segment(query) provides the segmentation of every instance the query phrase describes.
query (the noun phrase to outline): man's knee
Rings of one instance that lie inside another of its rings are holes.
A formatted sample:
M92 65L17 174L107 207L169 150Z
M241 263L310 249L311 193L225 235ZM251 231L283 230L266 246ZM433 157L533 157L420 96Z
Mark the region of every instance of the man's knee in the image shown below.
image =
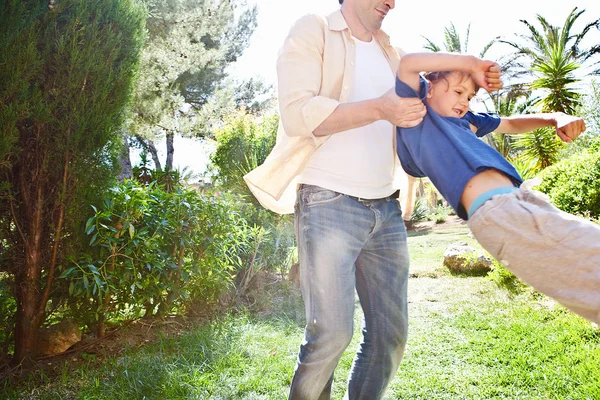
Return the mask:
M311 324L312 326L308 329L309 335L309 340L314 348L324 349L331 354L341 355L351 342L353 334L353 328L352 324L343 326L322 324L318 322Z

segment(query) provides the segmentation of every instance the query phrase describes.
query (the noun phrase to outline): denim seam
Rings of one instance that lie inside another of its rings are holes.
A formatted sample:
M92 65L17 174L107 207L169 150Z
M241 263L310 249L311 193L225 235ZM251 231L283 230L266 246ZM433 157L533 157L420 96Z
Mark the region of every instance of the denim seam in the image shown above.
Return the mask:
M369 299L369 307L372 318L374 315L374 310L373 305L371 299L372 299L371 286L369 280L369 274L364 273L364 269L361 267L361 272L364 277L366 287L366 291ZM363 399L364 391L367 385L371 378L373 364L376 358L372 357L367 368L367 374L363 383L361 390L359 394L358 399L359 400ZM379 223L379 215L377 211L371 208L375 215L375 222L373 230L370 234L367 242L371 240L377 229L382 227ZM374 330L377 324L373 323L373 332L368 333L371 338L376 338L379 334ZM366 318L365 320L365 326L366 324Z
M306 265L306 269L308 284L309 295L310 309L310 320L307 321L307 325L310 326L312 325L315 318L314 299L313 291L314 289L314 283L310 281L310 277L314 277L314 274L312 270L314 268L313 263L310 256L305 256ZM309 211L309 207L305 204L304 210L301 216L305 221L302 226L304 241L305 254L311 254L311 249L310 236L306 233L309 227L306 221L308 218Z

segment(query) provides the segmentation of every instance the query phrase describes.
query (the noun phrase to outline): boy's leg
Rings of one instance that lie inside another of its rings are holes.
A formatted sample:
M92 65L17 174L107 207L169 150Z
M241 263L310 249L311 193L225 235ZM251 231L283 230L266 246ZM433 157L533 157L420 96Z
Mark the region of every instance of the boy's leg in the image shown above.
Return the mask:
M302 185L298 193L298 200L296 212L296 231L298 243L300 268L300 279L307 321L304 341L301 346L295 371L290 390L289 398L296 400L330 399L333 372L343 352L352 338L355 301L355 262L374 225L373 213L362 204L347 196L311 185Z
M475 237L484 248L518 277L539 291L553 298L574 312L596 323L600 323L600 226L586 220L561 211L549 203L542 192L519 190L512 193L493 197L481 206L468 221L469 226Z
M396 373L405 348L408 326L407 303L407 288L409 261L406 232L399 203L395 200L387 201L364 202L372 209L377 221L368 241L356 261L356 286L364 314L363 327L363 339L356 355L349 380L347 397L351 400L374 400L382 397L389 383Z

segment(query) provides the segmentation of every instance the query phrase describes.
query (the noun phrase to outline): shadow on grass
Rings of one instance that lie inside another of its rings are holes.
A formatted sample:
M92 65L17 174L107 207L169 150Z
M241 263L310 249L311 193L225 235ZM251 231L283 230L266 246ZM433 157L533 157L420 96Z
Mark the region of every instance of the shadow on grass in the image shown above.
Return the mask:
M304 327L304 310L300 292L284 281L281 287L274 288L271 307L259 312L251 312L245 309L232 311L228 314L216 318L190 330L168 335L161 334L155 342L146 344L143 348L126 348L117 356L95 359L88 362L66 362L56 371L50 374L41 369L31 374L27 381L22 381L11 386L10 382L2 389L4 399L38 399L42 400L72 398L94 399L278 399L286 397Z

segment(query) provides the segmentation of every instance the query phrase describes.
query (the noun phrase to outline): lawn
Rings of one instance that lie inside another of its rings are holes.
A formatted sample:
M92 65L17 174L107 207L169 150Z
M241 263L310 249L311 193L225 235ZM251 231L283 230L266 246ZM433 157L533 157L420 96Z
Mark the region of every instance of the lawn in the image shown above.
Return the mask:
M548 299L530 291L514 295L484 277L452 276L441 267L442 254L449 243L461 241L474 243L464 225L410 234L409 241L412 258L409 294L410 329L407 350L397 375L392 382L386 399L600 399L600 331L588 322L568 312ZM303 328L302 302L297 290L286 282L273 290L269 307L259 313L239 312L221 317L196 329L175 335L165 335L142 349L130 349L104 361L82 354L76 359L77 369L65 364L57 375L37 374L18 388L7 386L3 394L10 399L286 399ZM342 398L354 351L360 339L359 331L361 314L357 303L356 330L353 342L340 361L334 385L334 399Z

